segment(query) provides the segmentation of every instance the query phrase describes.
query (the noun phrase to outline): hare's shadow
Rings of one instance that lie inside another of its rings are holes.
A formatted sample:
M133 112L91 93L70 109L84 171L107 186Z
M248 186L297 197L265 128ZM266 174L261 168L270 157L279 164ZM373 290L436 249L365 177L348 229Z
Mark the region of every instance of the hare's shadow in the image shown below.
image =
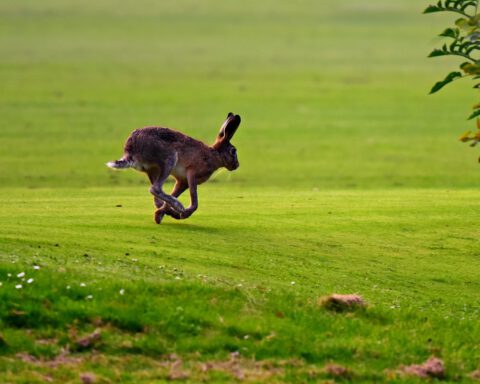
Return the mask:
M218 227L208 226L204 226L196 224L185 223L171 222L163 223L159 226L166 226L171 230L175 230L175 232L180 233L196 232L201 233L209 233L214 234L223 233L222 229Z

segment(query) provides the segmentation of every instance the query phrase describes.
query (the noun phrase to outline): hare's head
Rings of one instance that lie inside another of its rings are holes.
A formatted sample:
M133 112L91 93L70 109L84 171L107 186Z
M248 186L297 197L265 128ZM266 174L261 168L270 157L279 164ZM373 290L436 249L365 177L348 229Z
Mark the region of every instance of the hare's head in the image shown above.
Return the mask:
M223 164L227 169L231 171L237 169L239 166L239 161L238 161L236 148L230 142L233 136L240 125L241 119L239 115L235 115L230 112L227 117L220 130L213 148L217 150L219 154Z

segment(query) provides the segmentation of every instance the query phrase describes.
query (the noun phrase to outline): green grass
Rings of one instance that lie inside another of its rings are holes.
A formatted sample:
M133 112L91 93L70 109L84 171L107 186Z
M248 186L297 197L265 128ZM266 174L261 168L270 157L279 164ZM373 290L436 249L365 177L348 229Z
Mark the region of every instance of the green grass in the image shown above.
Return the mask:
M67 346L82 357L81 369L97 371L106 380L140 382L145 365L150 369L145 381L167 377L169 371L149 360L175 353L193 362L227 359L229 352L240 351L242 356L293 365L284 372L286 381L326 378L319 368L331 360L352 368L356 382L381 381L401 365L422 361L434 354L446 359L448 378L454 382L476 368L480 354L475 341L480 337L478 299L478 244L474 231L478 209L478 191L419 190L352 192L279 192L272 190L254 191L214 184L202 189L203 208L187 222L166 221L160 228L153 224L151 205L144 188L118 188L113 196L105 189L67 190L9 190L11 197L1 198L2 216L0 314L3 324L4 352L7 357L26 350L35 356L52 358ZM359 292L371 306L365 311L351 315L330 313L318 305L319 298L332 292ZM76 351L71 327L86 335L99 327L103 330L102 343L96 348L110 363L100 364L86 352ZM21 364L20 372L40 371L62 380L75 379L78 373L48 368L48 364L27 368ZM20 271L35 282L16 290ZM12 379L17 376L9 358L1 363ZM131 358L140 359L140 366L126 370ZM187 369L194 378L200 376L195 367ZM46 346L37 340L52 340ZM291 360L303 361L299 367ZM268 212L258 209L268 206Z
M254 382L416 382L397 373L398 367L438 356L446 362L446 382L468 381L469 373L480 368L479 231L478 154L455 140L469 125L464 120L475 97L463 83L453 85L443 94L428 98L428 88L450 68L451 62L424 59L447 19L419 15L426 3L371 0L362 4L312 0L227 2L216 0L171 2L139 1L119 5L115 2L5 1L0 2L0 325L0 381L8 383L78 382L80 374L93 371L99 383L155 383L171 380L225 382L242 379ZM234 140L242 167L235 173L221 172L199 190L200 208L189 220L179 222L166 218L161 227L153 224L153 205L145 177L133 172L111 172L102 164L121 155L123 142L133 128L155 124L174 127L210 143L228 110L241 114L243 121ZM319 298L334 292L361 294L370 305L365 310L335 314L319 306ZM335 378L324 369L329 362L346 366L351 374ZM101 339L82 348L77 342L99 329Z

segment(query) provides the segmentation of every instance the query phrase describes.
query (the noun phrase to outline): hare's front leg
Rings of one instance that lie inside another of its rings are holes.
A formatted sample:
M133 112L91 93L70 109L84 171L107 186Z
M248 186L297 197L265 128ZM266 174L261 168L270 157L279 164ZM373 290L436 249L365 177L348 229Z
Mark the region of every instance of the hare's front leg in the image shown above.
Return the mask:
M156 198L166 203L172 207L176 211L181 215L185 210L182 204L178 201L176 197L166 194L163 190L163 185L170 173L175 163L175 158L165 161L165 163L160 165L160 171L157 178L153 182L150 191Z
M165 214L171 216L176 219L181 219L181 215L169 207L167 203L165 203L156 197L154 197L157 209L155 212L155 223L160 224ZM175 186L171 193L173 197L177 198L188 188L188 184L182 181L176 180Z
M187 169L187 175L188 187L190 191L191 204L190 205L181 215L181 219L185 219L189 217L197 210L198 206L198 205L197 183L195 174L193 170L189 169L188 171Z

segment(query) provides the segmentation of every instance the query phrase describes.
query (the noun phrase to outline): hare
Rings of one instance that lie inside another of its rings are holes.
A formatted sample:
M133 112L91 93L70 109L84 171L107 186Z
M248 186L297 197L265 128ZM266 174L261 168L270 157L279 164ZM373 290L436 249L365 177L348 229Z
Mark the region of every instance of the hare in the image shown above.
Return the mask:
M151 183L150 192L153 196L156 209L154 217L156 223L160 224L165 214L177 219L187 219L198 209L197 185L204 183L217 169L224 167L231 171L236 170L239 166L236 149L230 142L241 122L240 116L229 113L219 132L214 144L209 146L180 132L168 128L158 127L147 127L133 131L127 140L124 149L124 156L119 160L106 163L109 168L120 169L133 168L147 174ZM177 180L170 196L163 191L163 185L170 174ZM190 190L191 205L186 209L177 198L187 189Z

